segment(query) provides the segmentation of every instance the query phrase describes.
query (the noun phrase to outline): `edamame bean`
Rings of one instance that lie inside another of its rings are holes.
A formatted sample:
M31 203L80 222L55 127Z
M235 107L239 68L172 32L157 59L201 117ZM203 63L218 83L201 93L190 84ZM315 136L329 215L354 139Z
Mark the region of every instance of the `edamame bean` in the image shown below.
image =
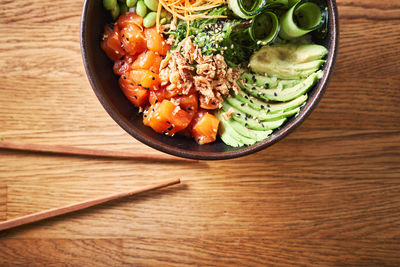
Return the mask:
M167 20L166 18L162 18L160 21L161 26L162 25L166 24Z
M154 26L156 22L156 18L157 14L156 12L151 12L149 13L144 17L143 22L143 26L147 28Z
M139 16L144 17L146 16L147 12L147 8L145 4L142 0L139 0L137 3L136 8L136 12Z
M120 5L120 12L121 14L125 14L128 10L128 7L125 2L121 3L120 3L119 7Z
M111 10L111 14L114 20L117 19L120 13L120 8L118 4L116 4L114 8Z
M159 5L158 0L144 0L145 5L151 10L153 11L157 11L158 5L158 3Z
M103 5L105 9L109 10L113 10L117 4L117 0L103 0Z
M134 7L136 5L137 1L138 0L126 0L126 5L130 8Z

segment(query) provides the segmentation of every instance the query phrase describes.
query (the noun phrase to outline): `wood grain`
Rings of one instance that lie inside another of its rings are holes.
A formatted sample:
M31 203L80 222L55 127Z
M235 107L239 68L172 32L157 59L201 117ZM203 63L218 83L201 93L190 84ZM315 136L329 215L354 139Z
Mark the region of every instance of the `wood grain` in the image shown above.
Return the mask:
M375 1L338 0L340 20L340 47L334 74L322 101L308 119L292 134L271 148L241 159L173 165L156 162L135 162L123 160L80 158L8 151L0 151L0 219L5 220L101 195L126 190L134 185L144 185L166 177L182 177L183 186L149 193L0 233L0 266L31 265L185 266L189 265L246 266L400 266L400 117L400 4L397 0ZM106 114L93 93L84 73L79 46L79 24L82 1L59 1L39 0L31 2L1 1L0 20L0 124L0 137L7 141L66 145L113 150L137 151L150 156L160 154L131 138Z
M109 195L97 197L93 199L90 199L60 207L52 208L54 209L45 210L30 214L20 217L8 220L0 223L0 231L1 231L36 222L46 219L82 210L115 200L126 197L161 188L180 183L180 179L169 179L171 180L166 180L153 184L142 187L129 190L124 192L114 193Z
M7 216L7 186L3 185L0 185L0 220L6 220Z

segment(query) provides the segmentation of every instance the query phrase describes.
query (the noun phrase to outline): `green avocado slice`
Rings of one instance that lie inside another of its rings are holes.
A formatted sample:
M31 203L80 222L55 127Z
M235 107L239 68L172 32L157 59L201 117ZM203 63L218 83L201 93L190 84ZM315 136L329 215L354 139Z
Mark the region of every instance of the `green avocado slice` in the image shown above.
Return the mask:
M301 105L306 101L308 97L307 94L302 95L292 100L287 102L277 103L273 103L263 101L256 98L250 95L249 95L242 91L240 91L234 97L240 101L257 110L270 110L269 113L274 113L283 111L287 111L291 109L295 108Z
M266 89L275 88L284 88L291 87L301 82L302 80L303 79L285 80L278 80L278 79L260 75L248 73L244 73L243 75L242 73L241 79L245 80L245 83L252 84L256 86L262 87Z
M228 122L233 129L240 134L248 138L252 139L256 141L261 141L269 137L270 135L273 131L272 130L268 130L260 131L250 129L244 126L240 123L232 119L231 118Z
M306 77L318 69L325 61L321 59L327 54L327 50L324 46L312 44L281 44L277 45L265 46L251 56L249 63L250 69L254 72L284 79L294 79Z
M239 134L239 133L234 130L229 123L222 118L221 113L220 111L216 113L222 127L220 129L225 132L222 134L229 135L229 139L233 139L235 141L239 144L250 145L254 144L257 141L252 139L251 139Z
M278 101L282 102L291 100L297 97L306 93L315 83L318 80L322 77L323 72L321 70L313 73L300 83L290 88L282 89L265 89L258 87L252 89L253 87L237 82L240 88L254 96L267 100Z
M258 110L254 109L247 104L242 102L235 98L231 97L230 97L226 99L226 101L235 108L240 111L251 116L251 117L256 118L263 121L270 121L279 119L293 115L300 111L300 108L296 107L288 107L289 111L285 112L282 110L278 110L273 113L270 113L271 110L268 107L263 110ZM293 103L297 104L294 100Z
M272 130L277 128L281 126L286 120L286 118L284 118L272 121L265 121L265 122L258 120L252 118L236 109L230 105L226 102L222 103L224 111L227 111L232 108L234 111L234 113L231 118L237 121L246 127L250 128L250 129L262 131L265 130Z

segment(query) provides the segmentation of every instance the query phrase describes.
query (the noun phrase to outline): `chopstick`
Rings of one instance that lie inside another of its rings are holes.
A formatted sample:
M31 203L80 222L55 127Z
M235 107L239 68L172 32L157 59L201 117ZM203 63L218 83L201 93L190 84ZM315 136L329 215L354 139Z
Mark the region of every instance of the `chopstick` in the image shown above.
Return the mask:
M33 143L21 143L5 141L0 141L0 149L4 149L26 151L46 153L62 154L71 155L89 156L100 157L114 158L125 159L131 159L161 161L166 161L195 162L195 160L180 158L174 156L168 155L145 155L138 153L133 152L117 151L97 149L92 149L61 145L31 144Z
M170 180L166 180L158 183L146 186L132 190L109 195L104 197L101 197L72 204L63 207L55 208L31 214L13 219L2 222L0 222L0 231L12 228L26 224L65 214L91 207L97 205L117 199L124 197L130 196L144 192L180 183L180 179L172 179Z

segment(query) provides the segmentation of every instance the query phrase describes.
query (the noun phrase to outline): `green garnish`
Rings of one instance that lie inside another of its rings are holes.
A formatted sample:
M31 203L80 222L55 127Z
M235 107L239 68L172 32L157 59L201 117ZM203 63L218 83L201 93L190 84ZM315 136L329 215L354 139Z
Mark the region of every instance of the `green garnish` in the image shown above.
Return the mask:
M326 2L319 0L298 0L280 19L281 23L281 27L279 35L282 39L290 40L304 35L312 31L316 30L320 28L325 28L322 26L326 25L327 17Z

